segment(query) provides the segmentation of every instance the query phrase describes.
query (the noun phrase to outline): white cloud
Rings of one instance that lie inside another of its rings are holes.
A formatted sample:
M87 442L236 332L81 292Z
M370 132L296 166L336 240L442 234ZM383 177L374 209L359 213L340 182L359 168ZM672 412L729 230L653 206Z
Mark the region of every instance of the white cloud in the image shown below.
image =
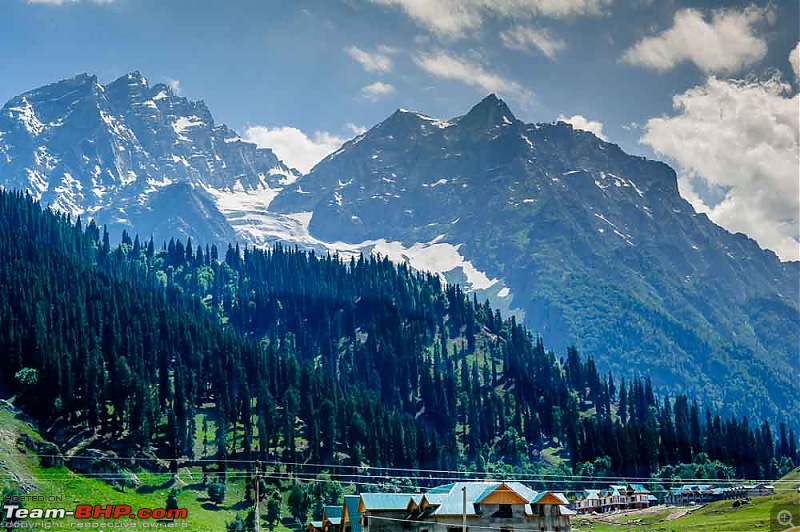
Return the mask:
M260 147L272 149L278 157L288 165L295 168L305 174L318 162L326 156L339 148L347 139L324 131L316 131L310 136L295 127L288 126L273 128L262 126L256 126L246 129L244 139L254 143Z
M431 53L418 53L414 59L418 66L432 75L443 79L456 80L477 88L484 92L504 94L516 98L524 103L532 100L533 94L518 83L487 70L481 65L470 60L447 53L443 51Z
M379 46L376 51L371 53L354 46L350 46L344 50L352 58L359 63L366 70L370 72L389 72L392 68L392 61L388 54L394 53L394 49L384 46Z
M171 80L167 80L166 84L172 91L174 95L180 95L181 91L180 80L176 79L169 79Z
M394 92L395 88L390 84L378 81L368 85L362 88L361 91L362 96L372 101L376 101Z
M362 126L358 126L358 125L351 123L347 123L345 126L346 129L352 133L357 136L362 134L366 132L367 128Z
M789 61L792 67L794 74L796 83L800 83L800 42L790 53L789 57Z
M504 46L511 49L529 52L534 47L551 60L555 59L556 54L565 47L565 42L551 35L548 30L524 26L516 26L500 34L501 40Z
M742 11L724 10L713 11L710 22L705 20L703 13L694 9L684 9L677 12L674 17L673 26L659 35L644 38L624 53L623 60L629 63L664 71L669 70L682 62L691 62L706 73L733 73L762 59L767 54L767 45L765 40L757 34L757 26L768 21L772 15L771 9L748 8Z
M563 114L558 116L557 121L560 121L571 124L573 128L590 132L602 140L607 141L607 138L603 132L603 122L590 120L581 115L575 115L571 117L567 117Z
M514 20L530 20L539 15L553 17L565 17L599 13L604 6L611 4L611 0L371 0L372 2L399 8L420 25L439 35L454 38L463 36L465 31L479 28L486 17L504 18Z
M742 232L753 238L762 246L774 250L783 260L796 260L800 258L798 227L800 208L800 161L798 155L800 144L800 97L778 78L761 81L721 80L711 76L705 83L673 98L674 115L649 119L641 141L675 162L680 171L679 185L684 196L698 211L706 212L713 221L733 232ZM698 184L725 192L722 201L713 205L707 204L697 192Z

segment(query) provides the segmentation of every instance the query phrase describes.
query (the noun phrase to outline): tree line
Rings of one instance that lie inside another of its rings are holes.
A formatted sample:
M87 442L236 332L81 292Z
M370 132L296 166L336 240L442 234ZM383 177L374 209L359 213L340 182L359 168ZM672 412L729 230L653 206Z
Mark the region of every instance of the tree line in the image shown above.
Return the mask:
M560 358L521 324L434 275L418 272L376 256L341 257L277 245L269 249L209 246L175 239L160 244L124 233L116 246L105 229L45 209L23 194L0 191L0 350L5 358L0 381L57 441L86 427L110 440L125 439L132 450L153 449L164 456L193 458L195 442L202 434L223 471L231 458L453 470L462 467L531 470L541 467L540 454L547 446L564 445L573 471L603 470L615 474L649 476L666 467L701 459L719 460L740 476L767 477L798 461L795 433L781 424L777 435L766 420L751 428L746 418L726 418L683 397L657 399L647 379L616 383L573 349Z

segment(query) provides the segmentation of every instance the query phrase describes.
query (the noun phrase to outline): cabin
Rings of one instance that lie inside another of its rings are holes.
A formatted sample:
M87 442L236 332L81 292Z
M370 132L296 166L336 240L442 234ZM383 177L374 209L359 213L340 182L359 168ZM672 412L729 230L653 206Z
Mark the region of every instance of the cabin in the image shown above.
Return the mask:
M578 513L584 514L591 513L605 513L626 510L647 508L656 502L656 498L641 484L627 484L623 485L611 485L606 489L602 490L596 489L587 489L577 495L572 503L572 508Z
M328 505L323 507L322 517L320 521L311 521L307 527L307 532L343 532L342 525L344 506L336 505Z
M718 487L702 484L704 485L685 485L669 489L664 503L671 505L681 505L704 504L720 500L741 499L749 497L745 486L736 486Z
M548 491L537 492L518 482L457 482L432 488L423 494L402 494L363 493L357 510L361 515L362 532L461 532L465 517L468 532L480 532L489 528L502 532L525 531L567 532L571 530L570 517L574 512L568 508L568 502L562 494Z
M361 517L362 532L389 532L402 529L406 530L411 526L406 523L413 502L421 499L421 495L408 493L361 493L357 510Z
M757 484L746 485L742 486L746 494L747 498L762 496L774 495L775 491L774 486L769 484L761 483L755 483Z
M361 519L361 514L358 509L360 501L360 496L356 495L346 495L344 498L344 503L342 509L342 516L341 520L342 532L362 532Z
M628 484L625 490L625 495L627 499L628 509L641 509L648 508L654 499L650 492L641 484Z
M576 512L581 514L596 513L602 513L602 503L601 490L593 489L585 489L583 492L578 494L573 501L572 507Z
M665 500L666 503L672 505L685 505L706 503L712 494L711 490L714 487L710 485L684 485L679 487L670 488Z
M341 523L343 510L343 506L337 505L328 505L323 508L322 522L323 524L323 532L342 532Z

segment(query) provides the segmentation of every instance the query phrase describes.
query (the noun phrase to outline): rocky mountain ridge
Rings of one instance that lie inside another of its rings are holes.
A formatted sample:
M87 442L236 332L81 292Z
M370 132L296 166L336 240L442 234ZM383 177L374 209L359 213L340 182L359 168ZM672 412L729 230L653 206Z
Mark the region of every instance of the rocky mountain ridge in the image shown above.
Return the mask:
M800 263L785 263L744 235L729 233L695 211L678 193L675 172L665 164L626 154L621 148L562 122L527 125L493 94L462 115L445 121L402 109L328 156L305 176L287 167L269 150L244 141L229 127L217 125L205 104L182 98L164 84L151 85L136 71L104 86L94 76L82 75L19 95L0 109L0 186L24 190L51 207L108 224L113 235L124 229L160 240L189 235L196 241L240 242L261 247L277 240L343 255L377 252L418 269L434 271L477 292L507 313L513 312L560 354L571 343L620 375L649 374L662 392L689 392L714 405L765 417L800 405L794 386L800 376L796 350L800 344Z

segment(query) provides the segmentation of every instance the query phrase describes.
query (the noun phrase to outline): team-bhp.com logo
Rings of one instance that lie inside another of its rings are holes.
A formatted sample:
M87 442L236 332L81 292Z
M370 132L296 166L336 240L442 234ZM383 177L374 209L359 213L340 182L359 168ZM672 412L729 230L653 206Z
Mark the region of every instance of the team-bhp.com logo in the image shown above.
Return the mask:
M770 518L770 532L800 532L800 499L796 501L777 505L772 508Z
M139 520L182 520L187 518L188 513L186 508L171 509L159 508L142 508L135 511L130 505L95 505L81 504L76 506L74 510L69 510L62 508L50 508L46 509L36 508L28 509L16 504L7 504L3 506L4 512L4 519L5 523L29 520L56 520L70 518L77 520L118 520L122 519Z

